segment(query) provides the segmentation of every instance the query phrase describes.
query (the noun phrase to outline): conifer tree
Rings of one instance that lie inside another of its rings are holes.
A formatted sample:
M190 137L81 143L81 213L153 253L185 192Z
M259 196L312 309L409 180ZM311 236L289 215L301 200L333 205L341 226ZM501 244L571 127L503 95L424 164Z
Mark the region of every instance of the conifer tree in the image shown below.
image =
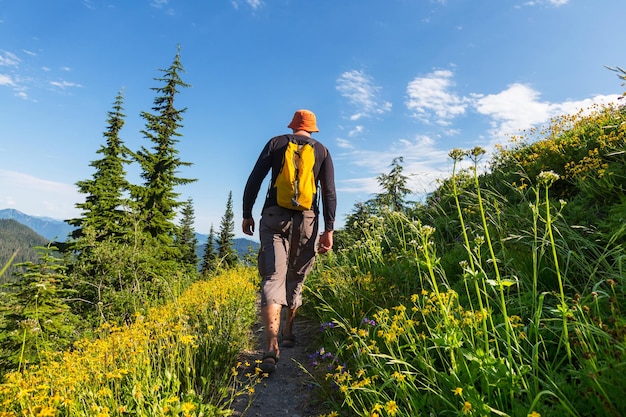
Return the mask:
M217 269L218 265L218 256L216 252L215 238L215 234L213 225L211 225L210 230L205 249L203 256L201 268L201 274L206 275L213 272Z
M69 288L62 260L53 256L56 247L36 247L40 254L38 263L28 262L18 264L22 271L15 273L19 280L5 285L10 290L3 294L4 298L0 308L3 318L0 322L0 349L2 353L0 361L0 371L12 370L25 363L38 363L43 353L66 349L75 340L78 318L70 312L70 308L67 304L68 299L75 291Z
M123 207L126 203L123 195L130 187L125 177L126 173L124 166L130 163L128 157L130 153L119 136L121 130L124 125L123 100L122 92L119 92L115 100L112 111L108 112L107 129L103 134L106 139L106 144L101 146L97 153L102 155L102 159L93 161L89 164L96 169L93 178L77 182L79 192L86 195L85 202L76 204L76 207L82 210L82 217L66 220L69 224L78 227L71 234L71 238L78 239L85 236L85 228L89 227L93 229L96 241L102 241L109 237L118 237L124 234L127 225L126 212Z
M198 259L196 252L197 242L198 244L193 225L195 218L192 198L190 198L183 204L181 213L182 215L176 240L181 254L181 259L183 263L192 267L197 271Z
M392 162L390 174L382 174L377 177L379 185L383 188L384 192L376 195L375 200L377 204L392 211L406 211L406 196L412 192L407 186L409 177L403 174L403 157L395 157Z
M193 165L191 163L182 161L178 156L176 145L179 141L182 116L186 109L178 109L173 106L180 87L190 86L183 82L179 74L185 71L180 60L180 47L170 67L166 69L160 69L164 76L154 79L164 85L160 87L152 88L157 94L152 107L153 113L143 111L140 116L146 121L142 134L154 144L150 150L143 146L135 155L136 161L140 164L142 171L141 176L145 182L142 186L134 187L133 193L145 222L145 230L153 237L167 245L171 244L175 234L176 226L173 221L177 208L184 203L177 201L179 193L175 191L175 186L192 183L195 179L182 178L177 175L180 167Z
M234 215L232 205L232 191L230 191L225 212L221 220L220 226L220 230L218 238L218 257L225 267L231 267L236 265L238 261L238 255L233 247L234 231Z

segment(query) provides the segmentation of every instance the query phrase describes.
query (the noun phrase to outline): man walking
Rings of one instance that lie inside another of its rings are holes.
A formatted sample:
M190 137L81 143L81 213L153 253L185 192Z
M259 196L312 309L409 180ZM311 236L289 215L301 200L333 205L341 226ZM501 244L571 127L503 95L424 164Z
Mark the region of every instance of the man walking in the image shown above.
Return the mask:
M336 208L336 196L333 161L325 146L311 137L312 132L319 132L315 114L308 110L297 110L288 126L294 134L276 136L269 140L263 149L247 181L243 197L243 233L253 235L255 227L252 210L263 180L271 169L271 182L262 211L259 232L261 243L258 256L258 269L262 279L261 290L261 313L267 345L260 367L263 372L270 373L274 371L280 355L279 334L282 307L287 307L287 312L282 335L282 347L294 347L296 341L293 331L293 322L297 309L302 305L302 290L303 284L313 265L316 253L327 253L333 246L333 232ZM276 185L285 157L285 151L291 142L295 142L298 146L311 145L314 150L313 172L316 196L320 194L324 223L323 231L319 236L319 198L314 198L311 209L281 207L278 202Z

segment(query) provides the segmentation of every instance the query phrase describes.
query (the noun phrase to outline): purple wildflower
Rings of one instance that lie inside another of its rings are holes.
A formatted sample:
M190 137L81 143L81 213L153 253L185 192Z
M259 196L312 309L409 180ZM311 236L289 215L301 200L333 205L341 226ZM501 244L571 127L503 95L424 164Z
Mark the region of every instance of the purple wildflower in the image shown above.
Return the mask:
M375 320L365 317L362 321L362 324L366 324L372 326L376 326L376 324Z
M320 327L320 331L323 332L328 329L332 329L336 327L336 324L333 322L324 322L326 323L322 323Z

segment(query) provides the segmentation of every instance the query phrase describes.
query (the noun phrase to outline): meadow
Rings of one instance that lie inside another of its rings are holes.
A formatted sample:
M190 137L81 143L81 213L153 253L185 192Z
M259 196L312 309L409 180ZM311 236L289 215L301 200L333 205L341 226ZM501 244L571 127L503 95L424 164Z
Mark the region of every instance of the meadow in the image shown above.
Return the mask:
M619 108L596 108L587 113L555 119L545 129L527 132L484 162L484 149L451 150L452 172L425 201L392 206L375 201L350 215L345 229L337 231L335 251L320 259L306 284L303 314L321 324L308 368L319 399L330 411L322 417L351 416L375 417L390 416L625 416L626 324L625 316L626 244L626 110ZM192 284L178 295L121 324L105 323L64 351L42 351L39 363L20 362L18 369L5 375L0 387L0 416L218 416L231 414L229 406L237 395L250 396L262 377L252 364L237 363L238 354L251 343L249 329L255 321L258 280L254 267L221 270Z
M337 250L308 283L307 294L315 306L310 310L322 324L322 347L316 355L318 386L335 409L325 417L345 415L370 416L626 416L625 348L626 220L626 183L625 110L603 109L553 120L549 128L516 138L512 148L503 148L491 159L489 170L481 172L482 148L450 151L454 171L426 203L401 213L383 208L373 215L357 217L351 226L353 243Z
M145 315L136 315L128 325L112 325L105 323L98 328L93 336L76 342L70 350L61 352L47 352L38 365L25 364L18 370L7 374L0 386L0 416L165 416L221 416L230 414L229 406L237 395L250 396L261 377L260 373L248 370L254 364L238 363L239 353L250 344L248 329L256 320L256 298L258 283L255 271L249 268L241 268L222 272L206 280L198 281L185 290L179 297L158 307L151 308Z

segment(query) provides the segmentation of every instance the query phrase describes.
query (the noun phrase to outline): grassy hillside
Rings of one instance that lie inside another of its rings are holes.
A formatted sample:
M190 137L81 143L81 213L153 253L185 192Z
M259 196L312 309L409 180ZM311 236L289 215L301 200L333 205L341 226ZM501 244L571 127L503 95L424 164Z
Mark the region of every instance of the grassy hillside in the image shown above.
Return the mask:
M320 259L305 286L305 303L301 311L320 323L319 349L312 353L314 384L320 396L334 411L324 417L343 415L412 417L428 415L534 417L625 416L626 379L626 200L626 109L609 108L554 120L549 127L520 138L485 162L483 149L451 150L452 173L424 203L400 205L396 211L374 201L336 234L336 250ZM228 404L239 392L233 381L250 383L242 388L252 395L258 373L240 374L235 358L254 316L258 283L255 269L232 269L177 293L175 286L183 275L174 269L170 277L151 267L162 252L134 252L134 245L119 249L111 244L93 253L100 258L111 256L107 267L115 268L126 259L133 268L130 284L147 275L158 292L146 293L159 305L113 326L107 321L72 350L55 356L41 355L42 363L12 372L0 387L0 404L10 407L10 414L69 415L229 415ZM111 295L135 304L138 293L125 289ZM32 325L34 337L41 337L41 327ZM37 324L35 317L22 322Z
M324 349L316 356L320 369L319 384L341 415L379 415L402 416L439 415L482 416L626 416L626 379L626 206L626 108L608 108L553 120L550 126L518 138L488 161L489 171L483 174L484 149L451 150L452 174L425 202L402 212L373 207L341 233L349 245L338 245L338 250L308 282L309 311L322 323Z

